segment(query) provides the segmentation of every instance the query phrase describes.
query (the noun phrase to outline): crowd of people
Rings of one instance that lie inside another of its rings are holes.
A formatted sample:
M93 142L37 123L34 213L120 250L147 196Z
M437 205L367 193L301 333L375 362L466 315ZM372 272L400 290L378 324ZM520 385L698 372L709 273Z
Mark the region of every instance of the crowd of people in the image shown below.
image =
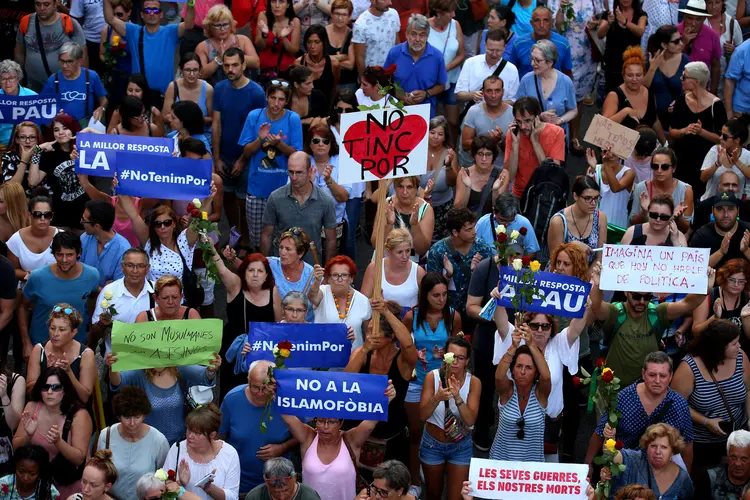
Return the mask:
M471 499L476 486L467 480L472 457L519 461L587 464L590 500L598 481L611 481L610 499L750 500L750 152L747 148L750 116L750 15L745 0L592 0L417 0L189 0L183 4L144 0L33 0L0 7L0 95L59 94L60 112L47 124L0 122L0 499L154 500L159 498L276 500ZM250 323L345 324L352 352L343 372L388 376L386 421L318 417L307 421L266 406L275 389L266 360L248 363ZM76 135L81 132L174 139L174 155L212 161L211 189L199 206L225 233L200 236L191 223L196 212L187 201L118 195L117 179L76 174ZM341 183L342 115L363 110L429 104L425 173L378 182ZM708 289L680 295L640 288L616 293L600 288L602 252L605 243L709 248ZM223 319L221 347L205 364L119 371L111 336L113 320L126 323L203 318ZM537 259L546 271L591 283L583 318L484 307L500 297L499 267L520 256ZM614 415L604 411L592 436L583 436L581 421L587 396L578 379L602 363L616 372L621 386ZM582 112L592 105L611 121L635 131L639 140L628 157L583 145ZM605 449L626 469L620 475L594 461ZM212 256L198 248L208 238L215 244ZM383 241L382 261L371 250ZM500 244L515 233L510 251Z

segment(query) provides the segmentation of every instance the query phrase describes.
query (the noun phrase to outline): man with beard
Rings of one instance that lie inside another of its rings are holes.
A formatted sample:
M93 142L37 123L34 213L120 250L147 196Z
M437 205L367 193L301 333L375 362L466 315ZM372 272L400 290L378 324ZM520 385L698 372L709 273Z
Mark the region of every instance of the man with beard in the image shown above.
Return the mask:
M718 194L726 192L733 192L738 199L739 205L739 214L740 220L746 221L750 220L750 201L742 199L741 191L743 187L740 183L740 177L735 171L729 170L721 174L716 188ZM693 215L692 228L696 230L714 220L712 212L714 200L714 196L707 199L702 200L695 204Z
M19 317L19 324L23 345L24 359L28 359L33 345L46 342L49 338L47 322L53 307L59 303L68 303L80 313L83 320L74 338L84 344L86 340L86 328L89 323L89 296L97 294L99 283L99 273L96 268L78 262L82 249L80 239L70 232L58 232L53 238L51 248L56 262L31 273L23 290L22 300ZM29 312L31 312L31 322L29 323Z
M214 172L222 177L224 184L224 194L223 203L230 225L236 227L242 234L241 246L245 249L249 248L247 225L244 208L247 189L247 179L248 171L245 161L240 161L242 147L238 145L241 129L237 124L243 123L252 110L266 107L266 97L261 86L245 76L246 63L243 51L237 47L231 47L224 52L222 59L222 67L227 79L220 82L214 87L212 140Z
M690 242L690 247L710 248L709 266L718 269L725 262L734 258L744 258L750 260L750 223L738 219L739 209L739 201L733 192L725 192L715 195L712 211L714 222L705 225L696 231Z
M750 432L743 429L732 432L727 441L727 452L728 464L715 467L706 471L703 475L696 478L695 484L696 488L694 498L709 500L731 500L748 499L750 489L746 490L746 486L750 483Z
M471 145L475 137L482 136L488 136L495 140L499 145L504 145L503 139L513 120L513 108L504 101L504 81L498 76L491 74L484 81L480 93L484 100L473 105L466 114L461 135L461 148L459 156L460 165L466 168L470 167L474 162L471 152ZM499 154L495 161L495 167L502 168L504 163L504 156Z
M428 19L420 14L413 14L410 18L407 26L406 35L407 41L396 46L391 49L385 61L385 66L397 65L393 80L401 87L403 93L397 93L397 97L403 100L407 105L430 104L431 110L431 117L435 117L436 105L436 96L444 91L447 83L447 74L442 52L427 42L429 35L430 27Z

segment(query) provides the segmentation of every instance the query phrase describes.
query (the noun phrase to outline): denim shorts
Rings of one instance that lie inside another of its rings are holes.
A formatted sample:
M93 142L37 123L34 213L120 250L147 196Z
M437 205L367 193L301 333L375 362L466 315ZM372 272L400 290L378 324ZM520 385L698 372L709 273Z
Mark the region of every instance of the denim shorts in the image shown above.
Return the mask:
M455 92L456 84L457 83L453 83L440 94L436 97L437 103L441 103L445 105L453 105L457 104L457 100Z
M406 403L419 403L421 398L422 385L414 381L409 383L407 394L405 400Z
M469 466L473 453L473 440L470 435L458 442L444 443L431 436L426 429L423 433L419 451L419 457L421 462L427 465L440 465L446 462L454 465L465 466Z

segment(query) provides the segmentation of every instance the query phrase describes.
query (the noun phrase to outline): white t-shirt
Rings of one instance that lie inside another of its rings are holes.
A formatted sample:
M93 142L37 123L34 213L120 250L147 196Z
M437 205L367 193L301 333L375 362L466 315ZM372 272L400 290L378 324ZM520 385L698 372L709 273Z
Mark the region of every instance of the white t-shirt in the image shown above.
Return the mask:
M456 83L455 92L473 92L482 89L484 79L493 74L496 69L503 59L496 64L490 67L486 61L486 55L482 54L467 59L464 63ZM498 76L503 82L504 92L503 101L515 101L520 82L517 68L512 62L508 62Z
M720 165L706 184L706 189L700 201L706 200L717 194L717 189L720 177L723 173L730 170L736 173L739 178L740 192L750 196L750 183L743 173L738 167L734 166L730 169ZM718 156L718 146L716 145L709 150L704 159L701 170L706 170L712 167L717 162ZM740 155L740 161L746 164L750 162L750 151L743 148Z
M165 470L178 470L177 463L177 446L180 446L179 461L186 460L190 469L190 480L186 489L205 500L211 499L202 488L194 486L197 482L215 469L215 478L213 484L223 490L226 500L238 500L239 496L240 476L241 471L239 457L235 448L225 441L217 440L222 446L217 455L209 463L196 463L189 455L186 448L186 441L184 440L172 445L163 466Z
M77 18L83 18L82 28L86 40L92 42L99 43L101 39L101 30L106 24L103 12L103 0L72 0L70 8L70 16Z
M400 19L396 10L391 8L380 16L373 15L368 9L359 16L354 24L352 42L366 45L365 62L365 66L384 66L386 59L391 48L395 46L396 39L395 38L400 29Z
M329 285L321 285L319 290L323 293L323 297L319 305L314 309L315 323L343 323L353 328L355 336L351 349L354 349L363 345L363 338L362 325L363 321L370 319L372 315L372 311L367 297L358 291L354 290L349 309L348 315L342 320L340 317ZM343 297L338 300L346 300Z
M51 246L39 254L31 252L21 237L20 230L11 236L7 243L8 249L18 258L21 268L26 271L30 272L56 262L51 250ZM57 228L54 233L57 234Z
M390 101L391 97L390 94L386 94L381 100L375 101L370 98L366 96L360 87L355 93L357 99L358 105L362 105L369 106L378 105L382 108L391 107Z
M551 418L555 418L563 411L563 393L562 389L563 381L562 377L564 365L568 367L569 374L574 375L578 370L578 365L580 342L580 336L571 347L568 341L568 329L565 328L548 341L544 354L545 358L550 370L552 387L546 410L547 415ZM499 364L501 357L506 353L512 342L512 334L515 328L509 323L509 330L504 342L496 330L493 359L493 364ZM526 343L522 340L521 345Z

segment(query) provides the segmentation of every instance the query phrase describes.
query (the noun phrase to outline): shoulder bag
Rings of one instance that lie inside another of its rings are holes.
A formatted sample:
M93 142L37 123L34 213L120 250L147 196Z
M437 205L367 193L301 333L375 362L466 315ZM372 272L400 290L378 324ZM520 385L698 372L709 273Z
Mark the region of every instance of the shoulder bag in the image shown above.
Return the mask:
M722 430L728 434L735 430L735 420L727 399L724 391L720 384L717 381L712 371L709 370L709 374L711 378L719 392L724 406L729 416L730 420L728 430L726 427L726 422L720 422L719 425Z
M186 305L190 308L200 308L204 299L205 293L195 272L190 268L188 266L179 246L179 242L177 242L177 250L182 261L183 267L182 283Z

